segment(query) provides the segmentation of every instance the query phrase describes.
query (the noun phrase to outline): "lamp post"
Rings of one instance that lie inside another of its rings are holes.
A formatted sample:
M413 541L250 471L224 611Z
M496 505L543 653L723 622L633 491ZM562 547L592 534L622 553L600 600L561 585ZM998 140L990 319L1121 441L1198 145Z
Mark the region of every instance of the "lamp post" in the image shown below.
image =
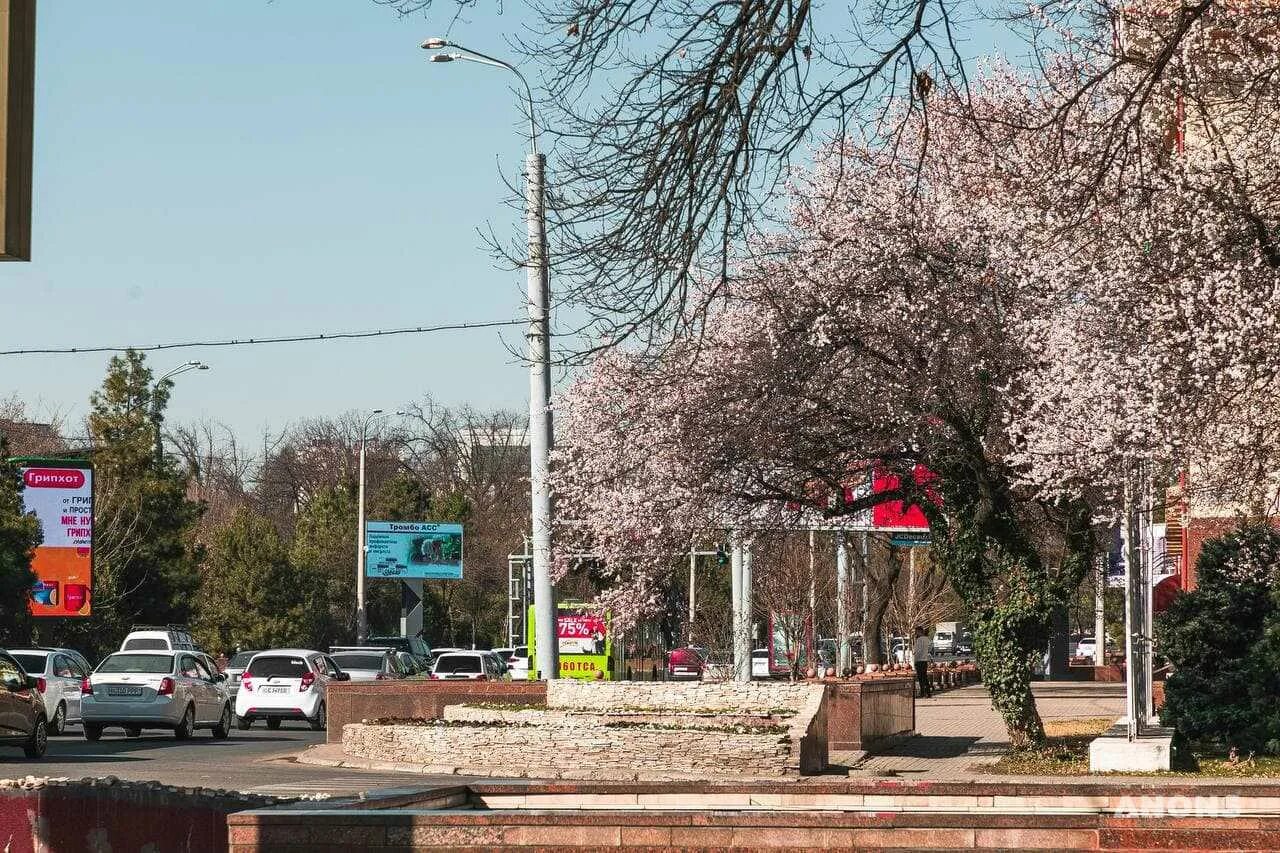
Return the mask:
M157 381L155 386L158 390L164 383L181 374L195 370L204 371L210 369L209 365L197 360L193 360L184 363L164 373ZM155 436L155 459L158 466L163 460L163 445L160 424L159 412L153 395L152 402L152 420Z
M383 414L383 409L374 409L365 418L361 425L358 473L358 514L356 600L357 644L361 645L366 641L368 633L367 616L365 605L365 564L366 554L365 531L365 469L367 430L372 420Z
M550 403L549 271L546 244L544 180L545 158L538 150L533 97L527 80L514 65L440 38L428 38L420 47L430 50L455 49L431 55L431 62L468 61L503 69L515 75L523 88L529 116L530 151L526 159L526 215L529 257L527 262L528 354L530 365L530 396L529 400L532 550L535 620L535 652L537 665L544 679L558 678L558 645L550 570L551 556L551 500L548 480L550 451L553 444L552 417Z

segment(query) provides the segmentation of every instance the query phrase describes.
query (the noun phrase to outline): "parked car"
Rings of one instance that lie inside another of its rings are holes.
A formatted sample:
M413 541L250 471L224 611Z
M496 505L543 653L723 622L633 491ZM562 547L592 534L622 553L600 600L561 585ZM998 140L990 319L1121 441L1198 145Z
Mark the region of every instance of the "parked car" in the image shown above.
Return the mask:
M27 674L36 677L37 691L43 700L49 733L53 735L62 735L68 723L79 723L81 719L81 683L90 671L81 665L77 655L73 657L67 650L39 648L9 650Z
M213 671L201 657L190 650L174 651L117 652L110 655L82 682L81 710L85 739L98 741L107 727L123 727L128 737L138 737L144 729L171 729L178 739L188 739L197 728L210 728L215 738L227 738L231 728L231 700L224 675Z
M913 662L914 652L913 646L909 638L898 636L892 638L891 645L891 652L893 660L898 663L909 663Z
M1073 657L1091 658L1095 655L1096 649L1096 639L1091 636L1080 638L1076 646Z
M394 653L396 654L407 677L412 677L424 675L429 675L430 670L430 666L425 663L418 658L406 652L398 651Z
M227 678L226 682L230 694L233 699L238 692L240 685L240 679L243 672L254 655L259 654L258 650L236 652L230 659L224 671Z
M754 649L751 654L751 677L765 679L772 677L769 666L769 653L768 649Z
M667 680L700 680L703 676L706 666L707 650L701 647L688 646L671 650L667 655L666 668Z
M134 626L121 643L120 651L169 651L182 650L195 651L199 648L187 629L173 626Z
M26 673L17 660L6 652L0 650L0 720L3 726L0 730L0 744L21 747L28 758L41 758L47 750L49 728L44 703L37 689L37 678Z
M529 651L527 646L516 646L511 652L507 660L508 670L512 680L528 680L529 676Z
M236 725L247 730L256 720L264 719L269 729L278 729L284 719L305 720L315 732L324 730L327 724L326 689L331 681L347 681L351 678L328 656L314 650L296 649L278 649L260 652L253 657L241 676L241 688L235 698Z
M399 657L400 653L392 649L334 647L329 657L338 667L340 671L348 675L351 681L390 680L403 679L406 675Z
M419 637L387 636L368 637L365 646L390 648L407 653L413 656L419 664L420 671L429 672L433 659L433 651L424 640Z
M437 658L430 677L434 680L455 680L459 679L480 680L502 680L504 676L495 659L488 652L472 651L456 651L442 654Z
M510 667L507 662L507 658L506 654L502 653L498 650L489 650L485 652L497 665L501 677L506 678L509 674Z

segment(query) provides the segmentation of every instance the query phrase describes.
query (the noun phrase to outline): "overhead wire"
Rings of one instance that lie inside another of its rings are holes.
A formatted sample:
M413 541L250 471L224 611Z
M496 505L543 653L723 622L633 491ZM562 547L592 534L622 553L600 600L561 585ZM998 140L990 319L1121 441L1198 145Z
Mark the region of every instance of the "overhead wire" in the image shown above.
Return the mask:
M466 322L371 331L321 333L297 335L202 341L192 341L120 346L51 347L0 350L0 356L36 355L43 354L76 354L137 351L141 352L191 348L205 348L356 339L430 333L446 331L491 328L527 324L525 318L497 321Z

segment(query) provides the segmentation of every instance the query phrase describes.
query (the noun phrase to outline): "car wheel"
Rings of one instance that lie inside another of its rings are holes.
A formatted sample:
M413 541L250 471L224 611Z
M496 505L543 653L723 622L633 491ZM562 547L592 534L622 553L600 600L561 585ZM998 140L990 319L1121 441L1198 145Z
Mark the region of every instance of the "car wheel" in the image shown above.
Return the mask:
M125 731L127 738L139 738L142 733L141 727L138 727L126 727Z
M40 758L44 756L47 750L49 732L48 723L42 714L37 717L29 739L22 747L27 758Z
M175 737L180 740L189 739L193 734L195 723L194 712L194 708L189 705L184 714L182 721L175 729Z
M327 715L326 706L323 699L317 709L316 716L308 721L312 731L324 731L327 726Z
M230 736L232 724L232 714L229 706L225 705L223 711L218 723L213 727L212 732L213 737L217 739L224 739Z
M241 730L246 730L250 729L254 720L236 715L236 727Z
M104 728L103 724L94 724L85 722L83 725L84 736L86 740L95 742L100 740L102 736Z
M54 715L49 724L49 734L55 736L63 734L66 727L66 715L67 713L65 703L59 703Z
M266 723L268 729L272 730L276 730L280 729L282 720L279 718L267 718Z

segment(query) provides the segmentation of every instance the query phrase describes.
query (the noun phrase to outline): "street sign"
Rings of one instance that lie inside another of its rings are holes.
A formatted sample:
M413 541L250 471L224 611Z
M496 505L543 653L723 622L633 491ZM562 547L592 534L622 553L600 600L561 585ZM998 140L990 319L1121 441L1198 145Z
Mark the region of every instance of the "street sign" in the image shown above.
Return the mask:
M366 575L371 578L461 579L463 570L463 526L457 523L368 521L366 525Z
M889 538L890 544L899 547L921 547L931 545L931 537L930 532L926 531L922 532L903 532L892 533Z

